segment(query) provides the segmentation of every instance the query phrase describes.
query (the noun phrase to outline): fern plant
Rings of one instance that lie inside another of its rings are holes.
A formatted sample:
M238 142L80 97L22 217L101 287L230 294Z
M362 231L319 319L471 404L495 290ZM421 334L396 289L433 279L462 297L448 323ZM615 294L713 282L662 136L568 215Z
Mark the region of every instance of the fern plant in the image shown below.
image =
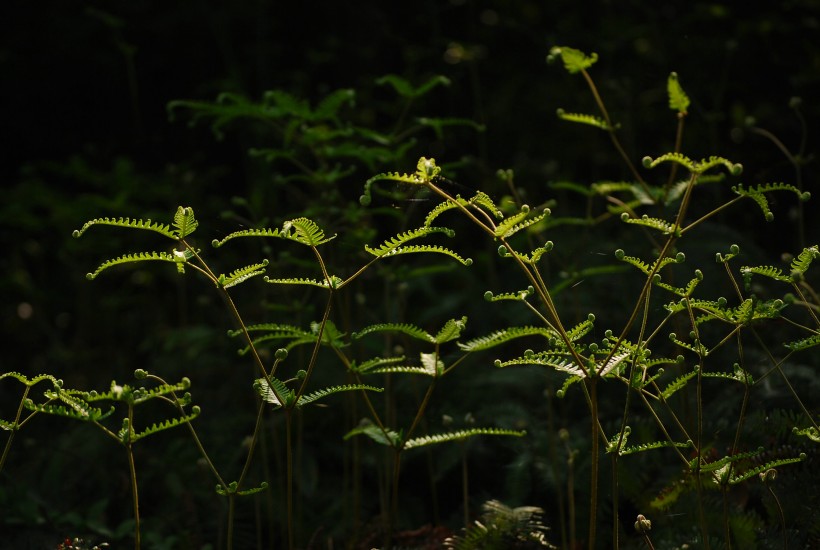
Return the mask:
M619 457L670 449L693 476L700 518L700 545L711 547L704 492L712 484L721 490L725 502L731 485L747 482L759 473L805 460L805 453L747 468L741 463L761 457L764 449L741 453L744 426L752 391L759 382L750 372L742 337L748 334L763 349L812 428L817 423L782 367L788 356L778 361L757 328L764 322L783 319L787 300L763 300L744 294L728 261L740 252L734 245L728 255L717 254L737 295L737 306L729 307L726 298L699 297L703 274L699 268L684 286L667 282L681 275L671 267L685 263L686 255L678 249L690 232L715 215L746 197L759 205L767 222L772 219L766 194L785 191L794 193L802 202L810 196L790 184L761 184L748 189L739 183L733 189L738 197L690 219L692 198L700 186L722 181L714 172L723 168L733 177L739 176L743 167L717 155L696 162L676 150L654 158L644 157L642 167L652 170L669 163L673 171L664 185L652 185L640 174L621 146L616 129L587 70L598 58L563 46L552 50L551 57L560 58L569 72L583 74L600 109L600 118L559 115L563 119L593 125L608 133L636 180L635 184L598 189L602 193L625 192L641 198L620 213L621 222L643 228L651 245L652 261L617 250L614 258L638 269L644 282L620 329L607 331L602 342L589 341L595 330L595 314L579 325L570 328L555 302L547 277L538 264L553 251L553 243L522 252L517 234L529 234L550 212L533 213L525 203L507 215L480 191L471 200L451 195L439 185L444 180L434 159L421 158L415 173L385 173L368 180L361 202L369 205L371 184L380 180L426 187L443 200L427 217L433 220L448 209L460 212L498 246L499 255L514 263L528 287L526 292L498 294L499 298L520 303L541 323L541 327L507 327L462 344L464 350L486 350L524 337L541 336L539 347L513 359L495 361L496 366L537 365L554 369L567 377L559 397L572 388L580 388L590 417L590 477L587 544L596 547L599 499L599 448L601 443L613 462L612 544L618 546L619 530L617 497ZM743 385L743 396L729 453L714 462L707 455L715 450L706 439L704 394L709 380ZM625 390L620 425L608 434L601 415L598 393L610 382L621 382ZM661 439L626 447L634 402L654 419ZM795 352L816 345L817 318L809 301L800 293L810 324L791 323L810 334L786 346ZM677 112L680 131L689 101L675 74L671 76L668 85L670 107ZM696 408L692 425L680 419L669 398L684 389L693 394ZM716 370L710 358L726 348L735 342L739 359L731 373ZM801 277L817 253L811 246L800 253L793 264L794 277ZM741 268L746 280L753 274L765 275L779 282L794 282L775 268ZM676 300L666 307L667 314L656 321L650 313L657 294L671 294ZM661 391L662 365L674 365L683 372ZM667 359L650 358L656 349L669 348L661 337L665 333L678 355ZM726 504L723 509L724 541L731 545L731 518ZM674 323L689 328L689 337L681 337L665 328ZM638 207L670 212L667 217L634 213ZM686 172L679 186L675 177L679 170ZM715 334L706 323L723 326ZM497 295L490 290L485 297L493 301Z

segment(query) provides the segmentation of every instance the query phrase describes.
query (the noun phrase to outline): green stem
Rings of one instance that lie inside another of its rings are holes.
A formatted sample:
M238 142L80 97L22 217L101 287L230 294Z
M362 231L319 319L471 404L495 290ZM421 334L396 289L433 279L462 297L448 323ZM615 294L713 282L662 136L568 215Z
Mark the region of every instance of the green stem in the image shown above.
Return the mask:
M20 401L13 423L13 429L11 430L2 454L0 458L0 471L1 473L9 452L15 435L20 426L19 422L24 407L24 403L30 390L30 386L26 386Z
M292 410L285 408L286 422L286 471L287 487L286 491L287 507L287 549L293 550L294 546L293 498L293 470L292 447Z
M598 411L597 386L598 379L597 375L589 378L591 415L591 443L592 447L591 452L590 495L588 546L590 550L595 550L597 521L598 495L599 455L599 434Z

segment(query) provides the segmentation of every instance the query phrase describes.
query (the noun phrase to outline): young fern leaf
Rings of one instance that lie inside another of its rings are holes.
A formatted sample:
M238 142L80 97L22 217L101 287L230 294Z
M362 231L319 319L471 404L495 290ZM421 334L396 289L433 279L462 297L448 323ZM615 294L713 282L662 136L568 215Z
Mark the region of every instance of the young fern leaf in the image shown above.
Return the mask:
M573 48L554 46L550 50L547 60L551 62L560 57L563 63L565 68L569 73L574 74L585 70L594 64L598 59L598 55L594 52L588 55L581 51Z
M569 113L560 108L556 110L557 116L562 120L583 124L595 127L605 131L612 131L614 128L607 124L603 118L588 114L580 113Z
M671 72L667 81L667 89L669 100L669 108L685 116L687 113L690 102L689 98L682 88L679 82L677 72Z
M524 301L535 293L534 287L530 286L527 289L515 292L496 294L489 290L484 293L484 298L486 301L493 302L507 300L520 301Z
M502 220L496 227L494 231L495 236L499 238L506 238L511 236L526 227L542 219L550 213L548 209L541 214L529 220L524 221L530 215L530 207L527 205L522 205L519 212L509 217Z
M813 427L803 428L805 429L798 429L796 426L792 428L792 433L795 435L807 437L811 440L816 443L820 443L820 432L817 428Z
M809 268L814 259L820 258L820 249L817 244L803 249L798 256L791 263L791 276L792 280L796 280L804 275Z
M355 373L365 374L376 371L381 368L390 368L389 365L395 365L402 362L406 359L403 355L398 357L386 358L375 357L358 364L354 361L351 362L349 370Z
M645 214L638 218L631 217L629 213L623 212L621 215L621 220L627 223L644 226L658 231L666 235L674 234L676 237L680 235L680 228L674 224L658 218L652 218L646 215Z
M0 380L7 377L16 379L23 384L29 387L31 387L45 380L50 381L55 389L58 390L63 387L63 381L54 377L53 375L47 374L36 375L30 379L21 373L13 371L9 371L0 373Z
M398 449L401 444L402 435L398 432L385 428L384 430L375 424L370 419L365 418L360 422L358 426L344 435L343 439L346 440L358 435L366 435L379 444L391 447Z
M264 269L270 263L266 258L263 262L249 265L235 270L227 275L221 274L217 279L216 285L226 289L237 285L253 277L260 275L264 273Z
M309 394L304 395L300 397L296 405L298 408L315 402L325 397L338 393L353 391L371 391L380 392L384 391L383 388L361 384L348 384L328 387L317 390Z
M91 220L87 222L78 230L72 232L73 237L78 238L84 234L89 228L95 225L108 225L127 228L146 230L155 232L172 239L177 240L179 237L176 231L171 229L169 225L155 222L150 219L142 220L143 219L119 218L111 218L105 217Z
M312 247L318 246L327 242L335 238L334 235L326 239L324 232L316 223L309 219L304 217L300 217L287 221L283 224L281 235L287 238Z
M689 381L697 375L697 370L693 370L682 375L677 378L669 384L665 388L660 395L662 399L667 400L676 392L686 386Z
M183 239L194 232L198 226L198 222L196 219L192 208L179 206L174 216L173 225L176 229L175 233L179 239Z
M404 254L417 253L434 253L449 256L465 266L472 266L472 259L462 257L455 252L447 248L436 245L409 245L399 247L385 253L381 254L371 250L366 250L372 254L379 258L386 258Z
M675 447L683 449L691 447L690 442L672 442L664 440L644 444L640 444L620 449L619 456L623 456L663 448L671 448Z
M244 490L237 490L239 484L235 481L228 484L227 491L225 487L218 485L215 488L216 493L221 496L231 496L229 495L247 496L259 493L268 489L268 482L262 482L259 486Z
M422 329L412 324L385 323L381 323L368 326L359 331L354 332L350 335L354 339L359 339L367 335L378 332L401 332L413 338L431 343L436 343L435 337Z
M521 337L536 335L542 336L548 339L552 339L558 336L553 330L544 327L536 326L525 326L521 327L510 327L496 331L486 336L476 338L463 343L459 341L458 346L462 351L471 352L489 349Z
M793 352L797 351L801 351L812 347L820 345L820 334L813 334L813 335L803 339L786 343L783 345Z
M131 435L130 442L135 442L145 437L188 423L197 418L200 412L200 406L193 406L191 414L173 418L152 424L150 427L136 434ZM121 429L120 437L122 438L127 435L127 431Z
M581 379L586 378L587 374L577 364L574 360L563 353L539 352L541 353L526 354L522 357L517 358L505 361L496 360L494 365L499 368L522 365L533 365L549 367L572 376Z
M403 448L408 449L432 445L452 441L458 441L478 435L489 435L523 437L526 431L496 428L472 428L447 433L422 436L410 439L404 443Z
M730 477L728 481L731 486L747 480L756 475L762 475L768 471L785 465L798 463L804 461L807 456L805 453L801 453L798 457L792 458L777 459L758 466L735 476Z
M184 251L175 251L172 253L152 251L148 252L140 252L127 254L111 259L105 261L97 267L96 271L85 274L88 280L92 280L99 276L99 274L109 268L119 265L130 263L150 261L161 261L175 264L179 272L184 273L184 265L193 255L192 251L186 250Z
M465 315L460 319L449 319L434 337L435 344L442 344L459 338L466 325L467 317Z
M212 242L212 246L216 248L223 246L227 242L236 238L249 237L262 237L285 238L285 237L279 229L273 228L262 228L260 229L247 229L233 232L221 239L214 239Z
M339 276L332 275L330 278L330 285L327 280L318 280L306 278L284 278L276 279L265 276L263 280L268 283L275 284L298 285L307 285L314 286L325 289L338 289L344 281Z

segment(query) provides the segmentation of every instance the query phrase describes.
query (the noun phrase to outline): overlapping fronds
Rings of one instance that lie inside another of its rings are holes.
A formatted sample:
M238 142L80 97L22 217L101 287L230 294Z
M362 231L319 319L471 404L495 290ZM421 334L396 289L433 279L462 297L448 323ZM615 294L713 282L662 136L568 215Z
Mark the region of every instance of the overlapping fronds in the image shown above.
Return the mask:
M272 377L270 385L265 378L260 378L255 381L253 387L264 400L278 408L283 406L294 407L300 407L314 403L326 397L339 393L353 391L371 391L380 392L384 390L375 386L360 384L352 384L332 386L320 389L310 393L300 396L298 400L294 404L295 392L287 387L282 381ZM286 402L281 404L279 397L280 397ZM271 390L271 384L276 391Z
M443 233L449 237L453 237L454 233L451 229L443 227L434 227L426 225L416 229L406 231L399 234L384 241L382 245L376 248L365 245L364 247L367 252L377 257L389 256L408 242L418 238L422 238L434 233Z
M459 319L449 319L434 337L435 343L440 344L454 340L459 338L466 325L467 317L464 316Z
M495 236L499 238L508 238L523 229L541 220L551 213L548 208L542 212L530 218L530 207L523 204L518 212L504 219L498 223L494 230Z
M782 466L799 463L805 460L807 456L805 453L800 453L799 457L777 459L766 463L745 471L729 478L729 484L734 485L747 480L754 476L764 474L769 471Z
M214 239L211 246L218 247L223 246L226 242L236 238L249 237L260 237L281 238L291 240L309 246L318 246L334 239L336 235L330 237L326 237L323 230L314 222L308 218L300 217L284 222L281 229L275 228L269 228L247 229L233 232L222 239Z
M518 437L524 436L526 432L522 431L498 428L470 428L446 433L431 435L427 435L407 440L404 444L405 449L415 448L452 441L456 441L479 435L511 436Z
M815 259L820 258L820 248L817 244L803 249L799 254L791 263L791 268L792 278L796 279L803 276Z
M474 524L464 529L463 534L450 537L444 541L444 547L453 550L506 550L510 548L536 548L557 549L545 538L549 528L543 524L543 509L531 506L524 506L512 508L496 500L490 500L483 505L483 513L480 520L476 520Z
M360 204L367 207L372 201L371 188L374 183L381 181L390 181L414 185L424 186L440 174L441 168L436 165L435 159L423 157L417 162L417 170L412 174L394 172L390 172L378 174L372 177L365 182L363 193L360 197Z

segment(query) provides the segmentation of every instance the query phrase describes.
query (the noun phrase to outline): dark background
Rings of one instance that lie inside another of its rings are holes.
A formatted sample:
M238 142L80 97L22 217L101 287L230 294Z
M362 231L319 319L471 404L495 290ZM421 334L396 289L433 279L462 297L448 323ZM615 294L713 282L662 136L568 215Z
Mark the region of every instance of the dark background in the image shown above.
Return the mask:
M557 196L546 184L566 180L584 183L630 177L603 134L573 127L556 119L555 108L592 113L595 107L582 79L544 61L551 46L565 45L599 53L600 60L591 70L633 160L671 150L674 142L674 117L666 106L666 76L675 70L692 100L683 152L694 159L717 154L746 166L742 181L750 185L772 181L795 183L795 170L773 143L743 128L749 116L804 159L803 187L817 196L815 155L820 120L820 2L808 0L746 4L719 2L570 2L566 1L268 2L240 2L6 2L0 24L0 72L2 76L0 246L2 368L32 375L48 371L77 387L104 389L110 379L125 380L136 367L166 368L176 377L198 369L203 399L218 398L223 357L233 358L233 346L223 335L230 326L203 284L143 271L86 282L84 277L101 259L128 248L126 236L76 242L70 233L89 218L110 215L168 219L179 203L194 206L208 239L233 231L235 222L220 216L233 196L254 196L271 185L271 169L248 157L247 148L258 145L259 132L233 125L219 141L203 123L189 129L185 115L169 120L166 104L175 99L213 100L221 91L234 91L257 99L268 89L281 89L314 101L341 87L357 89L357 109L375 126L389 128L401 112L373 80L390 72L420 83L439 73L452 83L424 98L418 108L433 115L470 118L486 126L485 132L456 132L456 139L418 143L416 158L432 150L439 160L471 159L461 182L472 188L494 190L496 169L515 168L517 184L540 200ZM128 517L123 479L92 480L107 453L87 427L67 427L52 419L37 419L31 438L21 439L0 478L1 507L36 501L11 515L23 521L47 517L47 533L65 532L65 525L88 531L92 515L66 520L71 507L105 509L109 526ZM799 249L787 199L776 221L753 231L757 252L770 259ZM185 483L159 468L144 484L156 483L158 503L187 493L182 489L161 489ZM0 388L0 412L8 419L16 406L16 389ZM817 242L816 204L807 203L806 245ZM759 221L759 213L750 207L726 214L725 222ZM345 196L356 197L369 174L357 172L345 184ZM273 203L264 214L278 224L283 218ZM53 487L12 482L42 477ZM802 98L799 119L789 105L794 97ZM413 171L412 165L381 166L380 170Z

